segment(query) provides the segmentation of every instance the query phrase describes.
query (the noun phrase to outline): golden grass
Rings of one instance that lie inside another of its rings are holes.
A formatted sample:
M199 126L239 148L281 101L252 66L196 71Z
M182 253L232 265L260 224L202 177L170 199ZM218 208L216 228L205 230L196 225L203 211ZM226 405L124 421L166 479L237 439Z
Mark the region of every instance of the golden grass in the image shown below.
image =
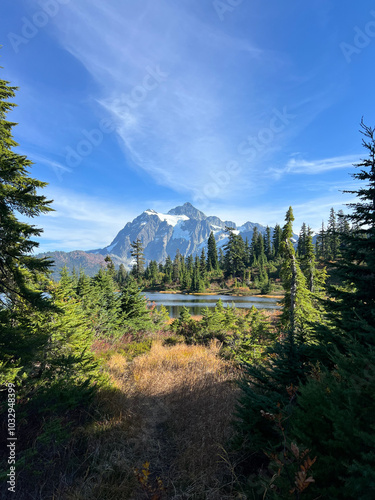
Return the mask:
M101 392L99 400L101 408L97 422L87 431L88 449L85 466L85 475L70 492L62 497L71 500L93 500L97 498L105 500L154 498L159 499L185 499L202 498L215 500L238 498L231 490L234 480L228 460L220 457L226 455L225 448L232 434L231 422L238 393L234 380L237 374L233 366L218 357L220 345L213 342L209 348L182 344L167 347L155 341L150 352L136 358L130 364L121 354L113 354L109 360L107 367L113 387Z

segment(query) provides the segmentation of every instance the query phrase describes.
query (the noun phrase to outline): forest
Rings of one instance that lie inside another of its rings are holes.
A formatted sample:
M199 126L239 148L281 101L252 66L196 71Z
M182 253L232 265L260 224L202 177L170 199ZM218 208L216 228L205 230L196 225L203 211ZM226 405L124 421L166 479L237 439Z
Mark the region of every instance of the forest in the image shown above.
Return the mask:
M228 244L218 253L212 234L201 256L185 258L178 254L161 265L153 261L145 269L141 242L132 243L136 264L129 274L122 268L116 270L111 260L91 279L81 269L71 275L64 268L57 283L50 278L51 261L32 256L42 230L31 223L32 219L53 209L53 203L40 193L46 183L31 177L32 162L18 153L12 133L15 123L8 120L17 88L0 79L0 308L1 460L2 498L29 499L234 499L374 499L375 484L375 168L375 129L361 122L363 158L352 173L358 187L350 192L356 197L346 214L332 210L314 245L310 227L303 225L296 249L292 240L294 215L290 206L283 225L264 235L255 232L251 243L228 228ZM251 309L246 312L217 303L215 309L205 309L200 319L191 317L187 308L173 321L163 306L159 311L142 296L143 287L200 292L207 289L253 289L265 294L282 289L281 311L272 313Z

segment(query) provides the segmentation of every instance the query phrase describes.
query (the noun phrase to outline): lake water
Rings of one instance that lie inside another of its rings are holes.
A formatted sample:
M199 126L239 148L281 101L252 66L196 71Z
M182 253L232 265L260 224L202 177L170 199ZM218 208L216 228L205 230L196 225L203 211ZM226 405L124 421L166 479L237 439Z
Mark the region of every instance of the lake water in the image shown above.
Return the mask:
M197 295L199 296L184 294L173 294L154 292L144 292L145 297L158 308L163 304L166 308L171 318L178 317L183 306L188 307L192 315L198 315L202 314L202 309L206 307L214 307L219 299L222 300L224 307L233 305L237 308L244 308L249 309L253 306L260 309L269 309L273 310L281 308L277 303L278 299L263 297L257 297L249 296L237 297L225 295Z

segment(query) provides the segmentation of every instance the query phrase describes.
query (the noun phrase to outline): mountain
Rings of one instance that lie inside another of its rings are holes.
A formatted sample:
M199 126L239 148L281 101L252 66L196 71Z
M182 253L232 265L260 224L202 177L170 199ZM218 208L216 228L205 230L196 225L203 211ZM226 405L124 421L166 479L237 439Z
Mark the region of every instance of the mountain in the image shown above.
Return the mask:
M234 221L223 221L219 218L214 216L207 216L189 203L185 204L172 209L166 214L149 209L145 211L131 222L127 223L108 246L102 249L93 250L88 252L103 255L109 255L122 262L129 269L133 263L131 255L131 243L139 238L143 245L146 263L152 260L163 263L168 255L173 259L178 249L183 256L200 254L201 250L206 247L207 241L212 230L219 248L225 244L228 237L225 231L226 226L232 227L242 235L245 240L246 236L251 239L255 225L262 234L266 228L260 224L248 222L239 228Z
M41 258L46 257L54 261L54 265L52 271L52 277L58 280L60 271L65 265L71 273L74 269L78 272L81 267L85 269L85 273L89 276L94 276L101 267L105 267L106 264L103 255L94 254L78 250L76 251L67 252L61 251L48 252L39 254L36 256Z
M211 230L214 234L218 248L224 246L228 238L225 227L231 227L245 239L251 240L255 226L262 234L267 229L259 223L248 222L238 227L234 221L223 221L215 216L207 216L189 203L171 209L166 215L151 209L146 210L132 221L127 223L108 246L85 252L81 251L69 252L49 252L40 256L47 256L55 260L55 267L59 269L65 264L70 269L74 266L78 270L80 266L92 274L102 266L106 255L110 255L116 266L123 263L128 270L133 266L133 259L131 255L131 243L139 238L143 245L146 263L153 259L159 262L164 262L168 255L173 259L178 249L183 256L200 254L203 247L205 250Z

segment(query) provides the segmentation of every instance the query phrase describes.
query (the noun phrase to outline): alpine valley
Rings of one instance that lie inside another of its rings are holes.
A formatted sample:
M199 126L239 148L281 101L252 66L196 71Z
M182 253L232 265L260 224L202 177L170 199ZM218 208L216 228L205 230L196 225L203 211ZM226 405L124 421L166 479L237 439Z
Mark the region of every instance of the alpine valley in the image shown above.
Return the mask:
M206 248L209 235L213 232L218 249L223 247L229 238L225 228L230 227L245 239L251 240L255 226L261 234L265 233L266 227L258 223L248 222L238 227L234 221L223 221L217 216L207 216L189 203L185 203L170 210L165 214L157 212L151 209L146 210L132 221L127 223L107 247L85 251L78 250L70 252L55 251L39 254L38 258L46 256L54 261L53 276L58 277L60 269L65 266L70 270L83 268L88 275L93 276L105 263L104 259L107 254L111 257L116 266L123 264L128 271L135 262L131 254L131 243L140 238L143 247L146 264L150 261L164 262L168 255L173 259L178 249L184 257L200 254L202 248Z

